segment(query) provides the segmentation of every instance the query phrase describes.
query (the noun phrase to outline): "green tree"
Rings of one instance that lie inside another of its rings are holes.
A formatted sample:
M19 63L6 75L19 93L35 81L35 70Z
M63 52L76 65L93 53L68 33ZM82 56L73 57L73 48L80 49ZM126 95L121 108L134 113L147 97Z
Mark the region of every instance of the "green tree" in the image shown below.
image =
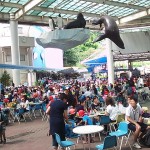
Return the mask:
M5 86L9 86L10 85L11 79L10 74L8 74L6 70L5 70L0 79L0 82Z
M64 66L67 67L71 67L75 66L88 57L93 53L95 52L98 47L98 44L97 43L93 43L93 40L96 38L97 34L96 32L91 32L90 34L90 38L83 44L71 49L64 51Z

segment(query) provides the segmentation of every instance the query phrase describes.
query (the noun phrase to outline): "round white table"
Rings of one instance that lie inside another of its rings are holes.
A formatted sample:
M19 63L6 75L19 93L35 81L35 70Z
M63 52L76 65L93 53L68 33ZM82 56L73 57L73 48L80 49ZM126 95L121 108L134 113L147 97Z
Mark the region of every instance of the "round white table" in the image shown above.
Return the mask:
M88 135L89 150L90 150L90 134L97 133L103 131L104 127L103 126L93 125L86 125L84 126L79 126L74 128L73 131L75 133L81 135ZM85 150L85 147L84 148Z

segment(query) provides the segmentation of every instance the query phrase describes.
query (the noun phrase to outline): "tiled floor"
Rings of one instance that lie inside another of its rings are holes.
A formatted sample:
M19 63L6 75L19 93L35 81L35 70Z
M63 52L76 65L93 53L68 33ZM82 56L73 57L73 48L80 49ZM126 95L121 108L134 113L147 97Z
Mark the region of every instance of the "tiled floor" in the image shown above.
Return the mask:
M6 132L7 138L7 144L0 144L0 150L52 150L51 143L51 137L47 135L49 129L49 125L48 122L40 120L42 119L40 118L36 118L31 121L29 120L27 120L26 124L25 122L21 122L21 124L17 123L7 126ZM91 150L95 150L95 146L100 143L98 139L98 137L96 137L95 141L96 142L91 144ZM79 144L76 145L76 150L83 150L83 146L80 140ZM129 148L128 146L124 146L124 144L122 150L128 150ZM148 103L143 104L143 106L148 106L150 110L150 102ZM88 144L85 144L86 149L90 148ZM143 150L149 150L149 148L143 148ZM130 143L132 143L132 136L130 139ZM102 142L103 140L103 135L102 137Z

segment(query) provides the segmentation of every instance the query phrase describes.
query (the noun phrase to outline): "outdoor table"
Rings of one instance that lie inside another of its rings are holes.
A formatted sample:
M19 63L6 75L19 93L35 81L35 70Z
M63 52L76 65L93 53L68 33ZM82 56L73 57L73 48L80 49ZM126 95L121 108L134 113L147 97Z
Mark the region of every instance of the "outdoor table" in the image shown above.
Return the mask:
M97 133L103 131L104 127L103 126L93 125L85 125L83 126L79 126L74 128L73 131L75 133L81 135L88 135L89 150L90 150L90 134ZM85 147L84 148L85 150Z
M98 113L90 114L89 117L91 118L99 116L101 116L105 115L105 112L96 112Z
M43 103L36 103L30 102L27 104L32 105L39 105Z

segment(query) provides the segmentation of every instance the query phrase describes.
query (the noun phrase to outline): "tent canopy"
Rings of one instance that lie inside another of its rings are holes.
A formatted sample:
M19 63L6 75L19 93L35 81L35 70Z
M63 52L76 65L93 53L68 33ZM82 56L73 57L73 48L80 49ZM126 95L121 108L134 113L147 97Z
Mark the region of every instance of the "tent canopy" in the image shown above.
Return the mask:
M92 65L97 66L102 64L106 64L107 62L107 58L108 57L105 56L95 59L84 62L84 64L90 66L94 66Z

